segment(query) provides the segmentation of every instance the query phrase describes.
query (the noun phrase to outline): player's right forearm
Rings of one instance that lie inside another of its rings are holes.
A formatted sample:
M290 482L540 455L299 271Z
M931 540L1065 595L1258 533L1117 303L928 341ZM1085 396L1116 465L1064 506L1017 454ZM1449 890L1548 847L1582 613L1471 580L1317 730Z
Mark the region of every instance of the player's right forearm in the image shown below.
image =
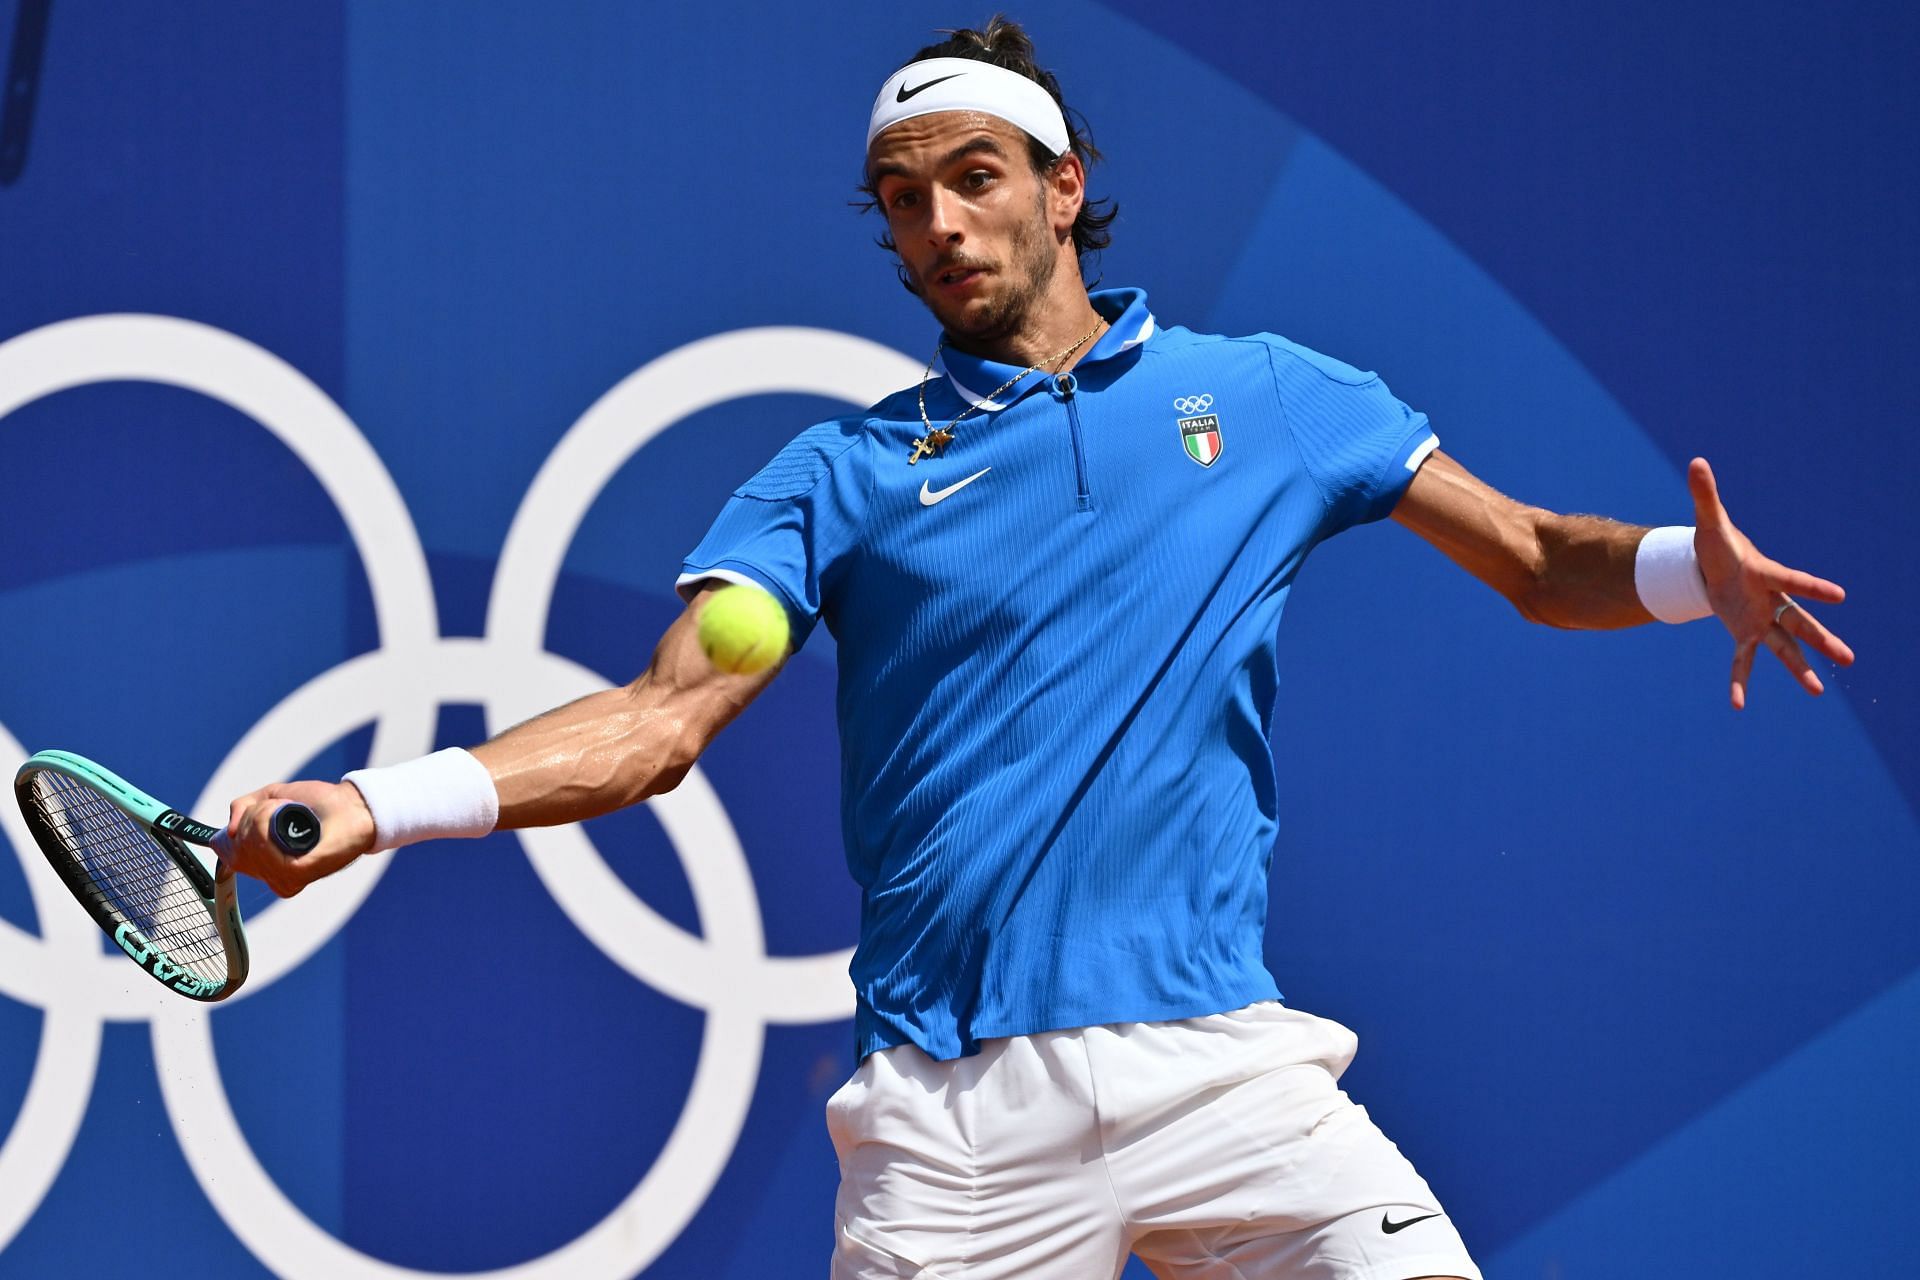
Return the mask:
M695 729L710 699L669 694L649 673L625 688L594 694L533 719L468 752L451 749L393 766L355 771L338 783L307 781L271 785L233 801L221 857L233 867L264 879L284 897L346 866L365 853L443 837L480 836L497 829L560 824L595 816L671 788L686 774L708 737ZM288 800L305 804L317 815L323 835L317 849L292 858L273 846L266 831L272 814Z
M472 754L488 769L499 797L498 829L559 825L598 816L671 789L683 778L697 758L705 739L689 727L685 708L666 697L648 675L631 685L590 695L526 722L473 749Z
M391 766L355 771L340 783L304 782L272 785L235 800L229 821L230 857L239 868L267 878L283 895L348 864L364 853L438 838L482 836L494 830L561 824L590 818L669 790L683 778L715 735L753 700L779 670L777 664L752 675L721 673L704 655L697 636L699 614L711 592L704 589L664 634L647 671L625 688L596 693L532 719L467 752L452 749ZM324 831L320 849L294 860L275 850L266 834L271 813L287 799L313 808Z

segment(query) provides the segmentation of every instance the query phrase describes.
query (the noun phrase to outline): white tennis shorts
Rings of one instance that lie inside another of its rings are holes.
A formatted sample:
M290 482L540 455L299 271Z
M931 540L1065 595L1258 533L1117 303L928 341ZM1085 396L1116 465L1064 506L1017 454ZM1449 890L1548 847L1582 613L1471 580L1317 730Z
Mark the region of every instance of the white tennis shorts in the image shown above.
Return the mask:
M979 1055L942 1062L908 1045L872 1054L827 1104L828 1125L840 1163L833 1280L1112 1280L1133 1252L1162 1280L1401 1280L1427 1276L1481 1277L1450 1220L1411 1164L1336 1083L1357 1049L1356 1036L1340 1024L1264 1001L1234 1012L1173 1022L1115 1024L986 1041Z

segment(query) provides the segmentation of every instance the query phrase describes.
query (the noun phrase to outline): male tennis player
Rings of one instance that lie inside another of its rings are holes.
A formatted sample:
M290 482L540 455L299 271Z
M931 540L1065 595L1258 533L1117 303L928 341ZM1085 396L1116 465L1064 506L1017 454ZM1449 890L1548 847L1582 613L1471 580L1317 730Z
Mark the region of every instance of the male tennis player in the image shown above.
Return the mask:
M1284 1006L1262 960L1267 860L1279 821L1267 731L1277 680L1274 633L1294 575L1316 542L1391 514L1540 623L1585 629L1718 616L1733 636L1732 704L1741 706L1756 649L1768 647L1812 694L1822 689L1798 642L1843 665L1853 654L1787 594L1838 603L1841 588L1767 559L1731 524L1703 459L1688 469L1697 527L1649 529L1520 505L1473 478L1378 378L1270 334L1230 339L1161 325L1138 289L1086 292L1079 255L1104 243L1107 220L1085 197L1090 148L1018 26L998 20L926 49L884 82L867 124L866 188L884 217L901 276L942 327L923 385L802 433L734 494L683 568L687 608L633 684L567 705L475 748L323 782L270 787L233 805L235 861L286 895L376 847L589 818L669 789L772 677L720 675L701 655L695 629L708 590L727 581L761 585L790 612L796 647L820 620L839 638L845 845L864 903L855 959L859 1069L828 1106L842 1173L833 1274L838 1277L1111 1278L1135 1252L1160 1276L1382 1280L1480 1276L1433 1191L1337 1083L1357 1044L1345 1027ZM272 849L264 824L282 796L312 804L327 826L322 849L290 860Z

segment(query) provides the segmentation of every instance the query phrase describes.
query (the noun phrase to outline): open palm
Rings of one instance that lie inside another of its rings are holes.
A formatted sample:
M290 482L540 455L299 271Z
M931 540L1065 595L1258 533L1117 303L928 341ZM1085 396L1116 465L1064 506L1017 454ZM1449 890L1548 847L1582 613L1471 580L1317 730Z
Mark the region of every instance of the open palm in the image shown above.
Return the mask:
M1744 708L1748 681L1757 649L1764 644L1810 694L1821 694L1825 688L1801 648L1802 642L1840 666L1854 662L1853 651L1809 613L1793 596L1824 603L1841 603L1846 593L1838 584L1783 565L1762 554L1732 522L1719 497L1712 469L1704 458L1694 458L1689 466L1688 480L1696 511L1695 549L1711 606L1736 641L1731 676L1731 702L1736 710Z

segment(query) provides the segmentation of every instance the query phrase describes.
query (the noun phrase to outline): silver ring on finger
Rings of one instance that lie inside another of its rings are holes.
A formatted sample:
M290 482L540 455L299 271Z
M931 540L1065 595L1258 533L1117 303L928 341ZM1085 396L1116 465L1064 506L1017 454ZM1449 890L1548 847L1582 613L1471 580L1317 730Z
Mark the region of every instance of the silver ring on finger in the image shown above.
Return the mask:
M1773 614L1773 625L1778 626L1784 614L1789 610L1797 607L1797 603L1789 598L1777 607Z

